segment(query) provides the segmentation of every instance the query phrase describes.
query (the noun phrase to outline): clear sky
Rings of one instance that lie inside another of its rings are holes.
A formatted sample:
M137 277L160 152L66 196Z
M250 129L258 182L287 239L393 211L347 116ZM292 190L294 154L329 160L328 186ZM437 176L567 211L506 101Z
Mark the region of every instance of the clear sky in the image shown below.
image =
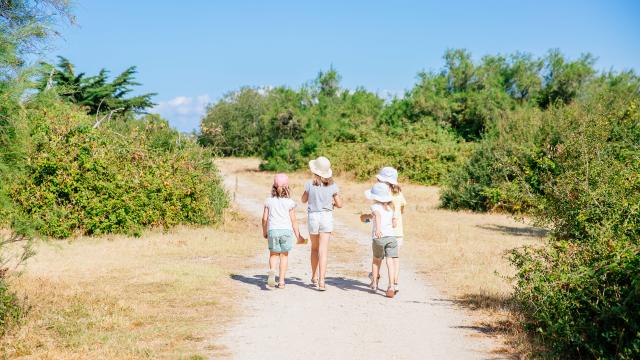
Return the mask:
M61 26L62 37L54 42L50 59L59 54L69 58L79 70L94 73L104 67L116 73L131 65L138 66L138 80L143 84L137 92L157 92L155 110L167 118L173 126L186 131L196 128L207 103L214 101L227 92L245 85L260 86L288 85L296 87L316 76L317 72L332 65L342 74L343 86L350 88L361 86L381 94L400 94L415 83L417 73L422 70L438 70L443 66L442 55L447 48L467 48L477 59L486 54L506 54L521 50L543 56L550 48L558 48L570 58L589 51L599 59L597 66L601 69L640 69L640 1L539 0L535 1L400 1L303 1L228 1L74 0L78 26Z

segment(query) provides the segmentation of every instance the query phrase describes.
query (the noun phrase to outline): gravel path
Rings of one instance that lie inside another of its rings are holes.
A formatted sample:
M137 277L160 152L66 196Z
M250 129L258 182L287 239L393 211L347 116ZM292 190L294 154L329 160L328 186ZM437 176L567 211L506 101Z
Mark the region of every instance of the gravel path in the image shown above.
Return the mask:
M336 241L343 241L347 233L351 242L357 239L358 249L352 261L329 262L326 292L319 292L309 286L309 245L295 246L291 253L286 290L268 289L266 285L266 265L233 275L234 279L250 290L242 305L244 312L241 318L230 327L219 343L227 348L234 359L479 359L497 358L489 352L496 346L490 338L479 336L470 327L470 321L462 311L458 310L434 288L418 278L408 262L403 262L400 293L393 299L385 298L381 291L374 295L368 291L366 274L370 266L370 240L366 231L347 227L336 214ZM263 198L251 191L239 191L235 200L239 209L257 221L262 214ZM227 172L224 182L229 189L263 189L251 177L251 173L239 173L232 176ZM266 247L265 252L258 255L257 263L266 263ZM381 286L386 288L385 273L382 274ZM302 225L302 233L307 237L306 226ZM299 217L305 216L301 211Z

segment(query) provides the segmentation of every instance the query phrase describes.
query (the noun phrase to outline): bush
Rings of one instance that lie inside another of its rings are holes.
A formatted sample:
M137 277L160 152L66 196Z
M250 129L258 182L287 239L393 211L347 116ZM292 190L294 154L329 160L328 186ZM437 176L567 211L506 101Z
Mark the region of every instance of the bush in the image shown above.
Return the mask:
M526 248L512 252L511 259L517 269L515 295L527 317L526 326L538 334L553 356L568 358L613 358L632 359L640 357L640 253L640 113L640 81L632 78L625 90L606 88L598 90L582 101L548 111L540 129L541 146L533 159L546 166L537 166L534 177L524 171L514 180L521 189L522 197L534 204L528 212L538 224L550 227L552 232L548 246L538 249Z
M218 220L227 204L227 198L209 154L194 143L168 127L166 121L151 116L141 120L117 119L98 128L93 128L93 120L73 105L59 101L44 93L27 104L27 118L31 128L31 144L24 176L12 186L11 195L18 207L33 220L41 234L61 239L76 234L93 234L116 233L139 234L144 227L155 226L169 227L180 223L209 224Z
M412 182L430 185L439 184L445 175L461 164L466 157L471 144L460 142L455 135L439 127L429 119L425 119L425 123L420 125L414 124L398 129L391 128L386 130L382 127L365 135L360 135L361 142L348 142L328 145L320 148L319 153L325 154L332 160L334 169L339 172L352 174L359 180L371 179L382 166L395 166L404 178Z
M553 357L568 358L600 358L637 359L640 355L640 278L638 271L640 264L640 245L622 241L598 242L592 244L578 244L568 241L558 241L543 249L527 249L512 253L511 260L518 269L515 298L521 304L523 312L529 317L525 326L533 333L538 335Z
M536 159L536 150L540 145L540 131L543 113L535 108L522 108L517 110L502 113L491 125L485 134L483 140L475 146L473 151L465 162L447 174L441 194L441 203L443 207L453 209L469 209L475 211L502 210L518 213L525 211L532 206L529 200L522 197L521 184L515 183L516 175L520 173L527 173L528 185L536 182L537 167L541 165Z

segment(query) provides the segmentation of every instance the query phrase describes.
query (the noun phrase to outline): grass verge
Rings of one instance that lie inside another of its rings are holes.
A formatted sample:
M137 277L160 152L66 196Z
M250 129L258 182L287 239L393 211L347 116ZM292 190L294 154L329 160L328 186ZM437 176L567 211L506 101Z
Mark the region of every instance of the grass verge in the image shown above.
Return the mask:
M11 280L11 287L31 306L22 322L0 340L0 351L8 358L71 359L91 358L114 359L202 358L224 355L224 350L215 343L215 338L237 311L243 292L228 276L237 268L250 265L262 242L257 241L257 224L234 212L228 212L223 223L217 228L178 228L168 232L151 232L140 238L117 236L78 239L68 242L59 241L39 244L37 254L29 263L23 275Z

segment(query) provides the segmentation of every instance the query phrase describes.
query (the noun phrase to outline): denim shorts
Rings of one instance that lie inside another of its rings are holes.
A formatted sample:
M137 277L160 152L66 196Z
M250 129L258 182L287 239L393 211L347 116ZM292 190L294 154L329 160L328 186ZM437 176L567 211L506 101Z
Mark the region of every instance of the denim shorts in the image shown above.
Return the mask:
M293 244L293 231L286 229L274 229L268 231L268 246L270 251L279 253L288 252L292 250Z
M321 232L329 233L333 232L333 211L322 211L318 212L308 212L308 226L309 234L313 234L315 235Z
M384 257L397 258L398 256L398 247L396 237L392 236L388 236L375 239L373 239L372 244L373 257L378 258L386 258Z

